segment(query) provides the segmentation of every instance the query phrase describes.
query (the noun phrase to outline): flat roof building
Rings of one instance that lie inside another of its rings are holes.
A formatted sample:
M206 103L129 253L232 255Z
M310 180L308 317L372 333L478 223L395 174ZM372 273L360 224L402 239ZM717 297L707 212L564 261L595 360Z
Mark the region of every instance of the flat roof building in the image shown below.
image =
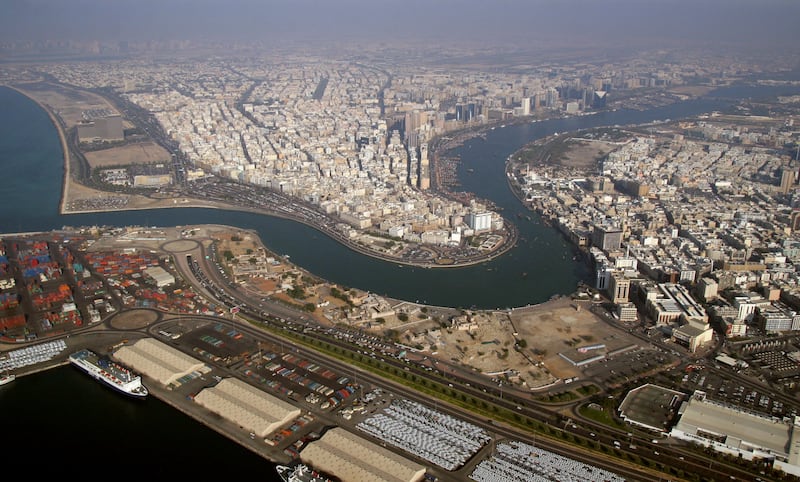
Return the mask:
M172 285L175 283L175 277L160 266L153 266L145 269L143 273L155 281L157 287L162 287Z
M670 433L671 436L710 447L718 451L741 456L748 460L760 458L774 461L775 467L794 475L800 475L800 424L796 416L793 420L771 417L730 406L707 399L705 392L695 391L693 395L681 408L679 421Z

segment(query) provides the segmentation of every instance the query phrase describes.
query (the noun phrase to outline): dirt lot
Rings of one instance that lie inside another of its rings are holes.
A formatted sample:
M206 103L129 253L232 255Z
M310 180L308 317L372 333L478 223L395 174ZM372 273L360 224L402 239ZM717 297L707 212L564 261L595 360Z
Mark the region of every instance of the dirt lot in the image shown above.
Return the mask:
M587 139L575 137L558 137L554 136L545 141L538 141L528 144L513 155L515 169L524 169L526 165L533 167L551 167L560 166L581 171L594 170L600 159L610 152L619 148L618 144L601 140Z
M598 160L610 152L620 147L617 145L601 141L593 141L578 139L570 139L566 144L567 149L558 161L559 164L569 167L588 169L594 168L597 164Z
M529 309L521 309L514 312L513 319L520 338L526 340L529 351L537 360L541 360L554 376L562 379L581 375L581 369L563 358L562 354L574 361L579 362L596 355L604 354L637 344L637 339L618 329L609 325L590 312L588 302L577 302L568 298L561 299Z
M84 153L85 156L92 168L101 167L117 166L158 162L168 162L170 159L170 154L162 147L152 142L143 142L139 143Z
M48 90L31 89L27 90L23 87L19 89L44 104L59 115L68 128L76 125L79 120L81 120L83 111L94 109L108 109L115 111L114 107L103 98L85 91L76 90L65 87L54 87Z
M592 357L635 345L637 340L624 332L608 325L589 311L587 302L577 302L569 298L560 298L543 304L515 309L510 312L469 312L469 323L441 329L436 323L402 323L395 316L387 319L381 330L396 329L400 332L400 342L426 346L427 354L436 351L436 358L446 361L455 361L489 375L514 372L518 374L517 383L528 388L541 388L559 380L581 375L581 368L561 357L560 353L577 362ZM519 340L521 344L521 351L513 348ZM588 350L579 349L597 346Z
M581 375L580 369L562 358L558 353L563 353L572 359L604 353L635 343L634 339L601 321L589 311L586 303L562 298L542 304L503 312L487 311L466 312L458 319L462 324L442 328L442 322L449 322L449 316L461 314L458 310L447 310L449 314L436 312L433 307L426 308L427 320L419 304L400 302L410 321L402 321L396 316L385 317L385 323L376 328L377 332L396 330L402 343L424 346L428 355L446 361L455 361L465 366L477 368L480 372L494 377L506 372L522 386L533 388L546 386L558 380ZM257 237L248 232L235 230L208 233L220 242L219 254L229 250L234 256L257 250L262 244ZM317 303L325 301L344 306L343 302L327 295L329 289L325 283L314 286L302 284L309 297L302 301ZM278 280L253 278L248 284L250 289L261 291L265 294L278 288ZM603 350L592 351L588 354L579 354L578 348L603 344ZM282 292L271 296L292 303L298 303ZM520 351L513 347L521 339L523 347Z
M472 367L489 376L500 376L506 372L514 382L525 388L541 388L563 379L582 376L581 368L562 357L578 362L636 345L637 339L599 319L589 309L589 302L564 297L541 304L505 311L486 311L464 312L454 309L441 310L401 301L394 308L407 314L406 321L401 321L397 315L385 317L385 323L374 327L377 335L392 329L397 332L401 343L411 346L424 346L425 354L444 361L457 362L467 367ZM219 253L230 250L235 256L262 246L257 237L246 231L231 230L211 234L220 241ZM328 301L333 305L344 306L343 302L328 295L330 287L324 282L319 285L300 284L309 296L302 301L317 303ZM278 288L279 281L254 277L248 284L249 288L266 294ZM290 303L299 303L284 293L270 295ZM317 309L314 315L323 325L332 322L322 317L323 310ZM457 323L451 325L450 321L455 315ZM293 275L288 281L299 282ZM519 341L521 349L514 349Z

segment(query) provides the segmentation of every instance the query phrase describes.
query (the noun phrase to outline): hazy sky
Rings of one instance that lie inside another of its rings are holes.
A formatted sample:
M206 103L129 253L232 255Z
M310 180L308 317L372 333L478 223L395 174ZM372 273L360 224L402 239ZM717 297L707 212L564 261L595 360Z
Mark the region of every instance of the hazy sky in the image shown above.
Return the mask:
M436 39L444 41L509 42L543 41L593 45L638 42L668 46L675 42L703 44L712 42L768 45L777 48L797 49L800 38L800 0L349 0L0 0L0 40L137 40L158 39L263 40L312 38L317 41L352 40L400 41L411 39Z

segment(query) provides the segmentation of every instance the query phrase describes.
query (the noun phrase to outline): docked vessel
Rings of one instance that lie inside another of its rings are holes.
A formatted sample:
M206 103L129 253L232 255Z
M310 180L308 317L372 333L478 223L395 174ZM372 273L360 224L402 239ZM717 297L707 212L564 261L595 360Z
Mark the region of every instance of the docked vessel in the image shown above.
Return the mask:
M7 374L0 375L0 385L3 385L11 382L15 380L15 376L14 374L6 373Z
M69 359L71 363L89 375L110 387L124 394L137 398L145 398L148 394L148 390L142 383L140 376L132 372L127 368L105 357L101 357L89 349L84 349L70 355Z
M276 468L278 474L284 482L334 482L333 480L316 471L307 465L301 463L292 466L282 465L277 465Z

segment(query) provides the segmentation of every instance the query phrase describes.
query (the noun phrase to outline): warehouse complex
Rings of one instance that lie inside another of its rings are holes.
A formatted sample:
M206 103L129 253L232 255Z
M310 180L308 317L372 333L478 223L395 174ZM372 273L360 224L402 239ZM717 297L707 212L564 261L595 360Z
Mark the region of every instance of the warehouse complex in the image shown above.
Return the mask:
M195 396L195 402L254 433L261 437L265 437L301 414L300 409L242 381L234 378L227 378L220 381L216 386L204 389Z
M425 467L409 460L344 429L339 427L328 430L320 439L309 444L301 453L301 460L324 472L335 476L342 480L368 480L376 482L414 482L422 480L425 475Z
M300 409L238 379L228 378L220 380L216 386L205 388L194 396L195 402L261 437L265 437L301 414ZM190 356L153 338L146 338L120 348L114 355L121 362L146 376L155 380L166 386L181 384L183 380L190 379L211 371L210 367Z

